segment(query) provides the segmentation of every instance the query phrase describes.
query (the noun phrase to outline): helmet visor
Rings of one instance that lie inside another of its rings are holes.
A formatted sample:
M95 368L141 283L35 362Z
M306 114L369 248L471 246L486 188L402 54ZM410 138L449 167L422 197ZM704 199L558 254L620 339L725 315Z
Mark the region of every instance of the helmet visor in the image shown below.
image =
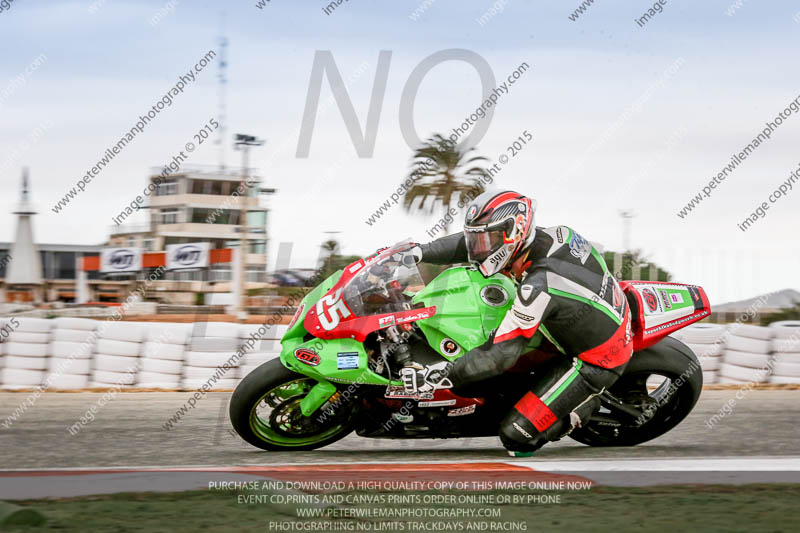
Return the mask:
M481 263L500 249L505 243L506 232L512 224L504 223L497 226L488 228L466 228L464 229L467 250L470 261Z

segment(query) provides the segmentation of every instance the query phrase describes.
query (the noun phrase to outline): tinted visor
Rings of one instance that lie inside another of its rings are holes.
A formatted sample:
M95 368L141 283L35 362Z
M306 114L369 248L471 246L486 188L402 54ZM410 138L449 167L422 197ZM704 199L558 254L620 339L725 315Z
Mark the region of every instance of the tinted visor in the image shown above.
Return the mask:
M479 229L475 228L465 228L464 232L469 259L474 262L481 263L494 253L498 251L505 243L505 236L509 233L513 226L513 221L509 221L492 227Z

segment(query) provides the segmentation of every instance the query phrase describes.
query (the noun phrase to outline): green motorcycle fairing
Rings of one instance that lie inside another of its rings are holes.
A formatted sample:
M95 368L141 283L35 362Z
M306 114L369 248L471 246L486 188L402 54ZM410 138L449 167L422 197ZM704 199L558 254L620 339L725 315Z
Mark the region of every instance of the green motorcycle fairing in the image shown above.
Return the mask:
M416 322L432 348L448 361L454 361L470 350L484 344L493 330L497 328L514 301L516 290L514 283L505 276L499 274L486 278L474 268L452 267L443 272L412 297L412 305L436 306L435 315ZM341 269L308 293L301 302L301 310L281 340L282 348L280 360L288 369L308 376L318 381L301 404L302 412L308 416L325 403L334 393L331 382L382 385L402 385L401 381L391 381L369 369L368 356L361 342L347 338L327 340L310 336L304 326L304 318L309 309L336 284L343 273ZM317 357L310 363L298 359L295 354L302 349L313 352ZM542 335L538 333L531 338L529 349L535 349L541 344Z

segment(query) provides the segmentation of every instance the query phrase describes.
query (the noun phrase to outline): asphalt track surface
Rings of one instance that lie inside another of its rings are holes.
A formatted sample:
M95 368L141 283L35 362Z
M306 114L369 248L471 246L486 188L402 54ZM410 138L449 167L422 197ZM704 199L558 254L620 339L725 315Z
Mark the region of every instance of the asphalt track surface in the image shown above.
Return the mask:
M501 461L508 459L497 438L430 440L400 440L366 439L352 435L326 448L311 452L265 452L250 446L234 435L227 417L228 393L211 393L169 431L162 426L191 395L186 392L123 393L98 409L94 420L73 436L67 429L101 399L103 393L45 393L10 428L0 427L0 470L111 467L341 464L346 463L399 463ZM635 447L592 448L567 439L549 445L535 454L536 461L661 459L665 460L690 459L770 457L789 460L800 457L800 391L744 391L737 400L737 390L706 390L691 415L676 428L660 438ZM0 421L6 420L28 393L0 393ZM731 400L735 402L733 409L711 428L705 423Z

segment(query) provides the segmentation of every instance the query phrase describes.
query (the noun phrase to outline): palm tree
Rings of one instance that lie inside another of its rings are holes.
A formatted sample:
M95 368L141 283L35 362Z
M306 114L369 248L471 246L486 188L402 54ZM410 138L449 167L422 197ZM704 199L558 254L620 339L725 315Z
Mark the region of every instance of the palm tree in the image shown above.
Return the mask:
M322 243L321 248L327 252L328 257L335 255L338 250L339 246L339 242L333 239L329 239Z
M339 244L337 240L333 239L328 239L321 244L321 248L326 253L326 257L323 258L322 261L321 269L326 272L332 269L334 261L337 255L339 248Z
M463 206L484 191L484 185L480 177L487 174L486 169L474 164L488 159L479 156L468 158L474 147L463 151L454 143L440 134L435 134L414 151L412 158L412 170L408 177L416 182L405 195L403 206L406 211L418 211L433 214L437 204L441 204L447 214L456 196ZM448 224L445 218L444 234Z

